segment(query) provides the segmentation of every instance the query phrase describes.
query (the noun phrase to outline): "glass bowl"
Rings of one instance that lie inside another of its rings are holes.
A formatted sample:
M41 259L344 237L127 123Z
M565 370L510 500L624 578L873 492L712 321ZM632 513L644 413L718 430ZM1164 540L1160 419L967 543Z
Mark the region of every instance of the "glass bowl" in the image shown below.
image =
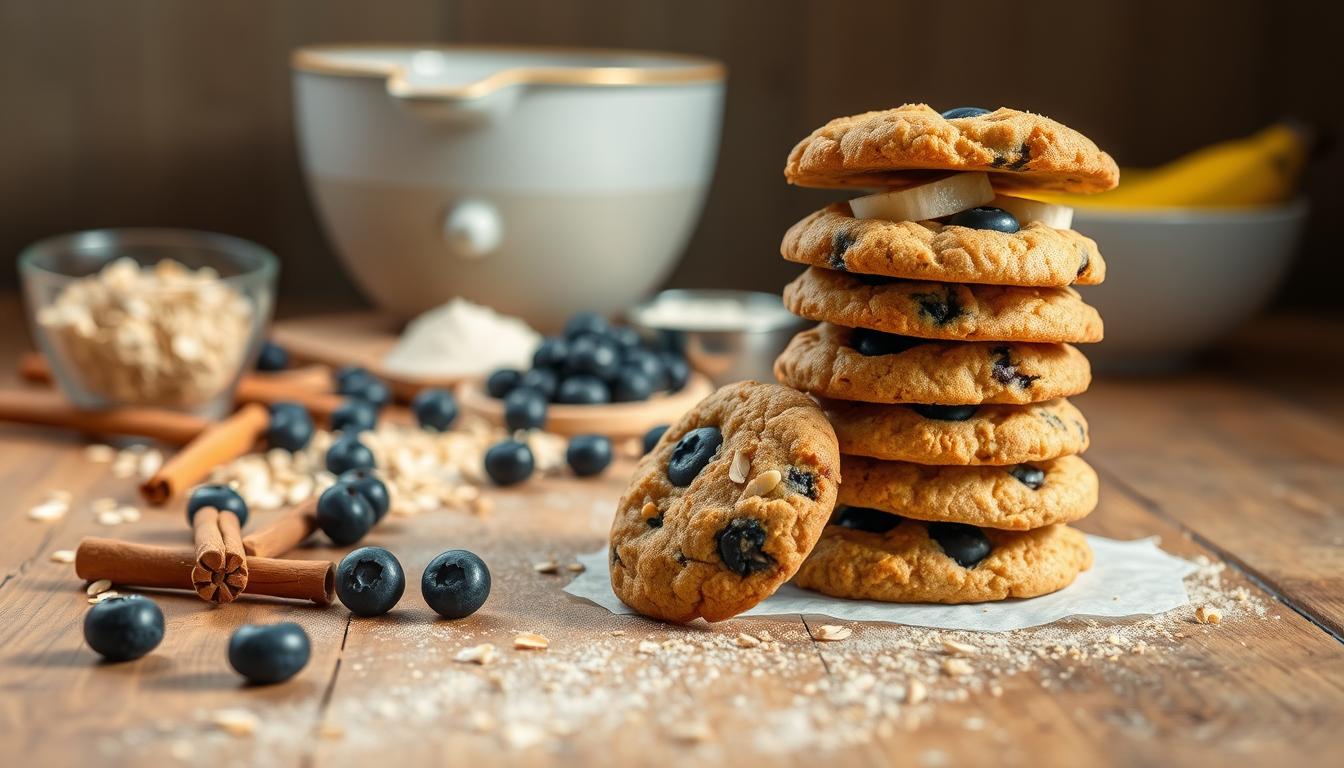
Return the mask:
M32 244L18 256L31 333L50 364L56 383L77 408L100 409L123 405L154 406L217 418L231 409L234 388L243 371L251 367L271 316L278 265L275 255L255 243L222 234L172 229L101 229L62 235Z

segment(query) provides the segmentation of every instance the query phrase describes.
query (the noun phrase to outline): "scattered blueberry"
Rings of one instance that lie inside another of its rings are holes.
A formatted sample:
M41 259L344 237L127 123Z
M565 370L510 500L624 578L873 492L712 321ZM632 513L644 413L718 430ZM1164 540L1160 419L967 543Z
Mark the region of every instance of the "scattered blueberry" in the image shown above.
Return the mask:
M357 387L358 384L368 380L373 375L367 370L358 366L349 365L341 367L333 372L333 377L335 385L338 390L348 387Z
M1018 232L1020 228L1019 221L1008 211L996 207L982 206L963 211L954 215L947 220L948 225L961 226L976 229L997 231L1010 234Z
M608 333L611 327L607 320L602 316L594 312L580 312L570 317L564 326L563 333L566 339L573 340L585 335L604 336Z
M311 416L304 407L296 403L282 402L273 404L270 408L270 416L265 437L269 446L293 452L302 450L308 445L315 431Z
M520 379L518 388L527 387L542 393L546 401L550 401L555 395L558 386L559 376L554 370L547 368L534 368L524 373Z
M560 404L591 405L607 403L611 401L611 394L606 384L596 376L584 374L576 374L568 377L561 381L554 400Z
M946 119L953 119L974 117L990 113L990 110L977 107L961 107L948 110L942 113L942 117Z
M514 441L505 441L488 448L484 458L484 466L486 473L495 484L502 486L514 485L523 481L530 477L534 469L534 458L531 450L526 444Z
M607 333L608 338L619 348L624 351L632 350L640 348L642 343L642 339L636 330L627 326L612 326Z
M374 513L375 523L382 520L390 509L390 495L387 487L383 481L377 477L371 469L353 469L341 474L338 478L339 482L347 484L357 490L369 505Z
M908 408L925 418L933 420L950 421L965 421L973 417L978 412L978 406L972 405L944 405L912 404Z
M852 331L850 342L853 348L865 356L876 356L900 353L926 342L921 339L867 329L857 328Z
M220 511L231 511L238 517L240 527L245 526L248 520L249 512L247 504L239 494L231 487L224 485L213 484L199 486L193 490L189 496L187 506L187 516L189 524L193 524L196 513L202 508L210 507Z
M569 345L565 338L551 337L544 340L533 354L533 366L537 368L548 368L555 369L564 365L569 355Z
M603 379L612 378L620 369L620 351L614 343L604 337L589 335L583 335L570 341L569 353L563 368L565 375L587 374Z
M265 625L244 625L235 630L229 640L228 657L230 665L251 683L260 684L270 684L282 682L291 678L303 669L310 659L311 645L307 635L300 625L291 621Z
M645 433L642 439L643 453L647 454L654 449L663 435L668 430L669 425L664 424L652 427Z
M338 370L335 375L336 387L337 392L342 395L361 398L368 401L380 410L391 401L391 393L386 384L364 368L353 366L348 366Z
M852 507L842 507L837 509L831 523L838 526L855 530L876 533L884 533L893 529L902 522L902 518L894 514L872 508Z
M522 373L515 369L503 368L496 370L489 375L486 382L487 393L493 398L503 398L509 391L518 386L522 377Z
M160 608L151 600L138 594L106 599L90 608L85 615L83 625L84 637L89 646L108 661L117 662L133 660L143 657L159 645L164 635L164 618Z
M349 484L338 482L324 491L319 498L316 508L316 519L318 527L338 546L346 546L361 540L375 524L376 517L372 506L359 489Z
M1032 490L1038 490L1044 485L1045 479L1045 471L1037 467L1024 464L1020 464L1008 468L1008 472L1015 478Z
M357 439L356 435L343 435L332 443L327 452L325 459L325 467L332 473L338 475L353 469L366 469L375 467L375 461L372 451Z
M942 522L928 524L928 534L942 549L946 555L965 568L972 568L988 556L992 549L991 544L979 528L967 524Z
M673 450L667 468L667 476L674 487L687 487L712 459L722 444L723 438L721 431L716 427L708 426L698 428L683 435Z
M689 379L691 371L689 364L684 356L676 352L664 351L660 357L667 375L669 391L676 392L684 388Z
M720 531L717 537L718 552L725 566L734 573L744 578L754 573L768 569L774 565L774 558L762 550L767 537L765 529L757 520L746 518L736 518L731 520L725 528Z
M613 457L612 441L606 436L594 434L576 436L570 439L566 452L566 461L577 476L584 477L597 475L609 466Z
M442 432L448 430L458 414L458 405L452 393L444 389L424 389L412 399L411 408L420 426Z
M667 390L670 384L667 369L660 355L650 350L642 348L634 348L626 351L623 356L622 361L623 370L638 370L650 379L652 391Z
M403 596L406 584L404 571L396 557L386 549L379 547L363 547L350 552L340 563L336 572L335 591L341 602L353 613L359 616L368 617L383 615L392 609Z
M637 368L627 367L620 371L611 386L611 402L633 402L647 400L652 394L654 390L654 383L647 374Z
M542 392L527 386L520 386L508 393L504 399L504 420L507 427L513 431L543 428L546 420L548 407L547 399Z
M266 340L261 344L256 363L256 370L267 372L281 371L289 366L290 358L287 350L283 347L270 340Z
M460 619L471 615L481 607L489 596L491 585L490 573L485 563L477 555L465 550L449 550L435 557L427 566L422 577L422 594L427 604L439 615L449 619Z
M376 426L379 415L378 408L373 403L362 398L352 396L345 399L331 414L330 421L332 430L339 431L349 435L372 429Z

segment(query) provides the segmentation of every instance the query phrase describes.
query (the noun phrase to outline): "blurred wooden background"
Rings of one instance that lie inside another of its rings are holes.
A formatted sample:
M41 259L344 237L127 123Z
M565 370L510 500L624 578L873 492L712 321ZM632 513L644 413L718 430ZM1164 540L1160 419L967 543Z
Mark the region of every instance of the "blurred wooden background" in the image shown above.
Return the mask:
M775 257L783 229L833 195L787 188L779 171L793 142L832 116L915 100L941 107L1008 104L1043 112L1085 131L1127 166L1157 163L1210 141L1246 134L1284 114L1316 121L1336 134L1344 128L1344 107L1333 88L1340 62L1341 5L1263 0L1108 0L1060 2L793 0L239 0L227 3L191 3L174 0L0 0L0 251L11 257L33 239L70 230L100 226L171 225L224 231L260 241L284 259L283 300L297 303L309 295L358 302L358 295L337 269L304 190L293 142L287 62L292 47L319 42L439 40L637 47L686 51L718 57L730 68L729 96L719 169L701 226L671 284L689 286L719 284L777 290L796 270ZM1329 226L1344 214L1344 157L1336 151L1322 157L1307 184L1316 209L1296 267L1278 302L1283 306L1340 310L1336 284L1344 275ZM0 289L14 289L15 273L0 269Z

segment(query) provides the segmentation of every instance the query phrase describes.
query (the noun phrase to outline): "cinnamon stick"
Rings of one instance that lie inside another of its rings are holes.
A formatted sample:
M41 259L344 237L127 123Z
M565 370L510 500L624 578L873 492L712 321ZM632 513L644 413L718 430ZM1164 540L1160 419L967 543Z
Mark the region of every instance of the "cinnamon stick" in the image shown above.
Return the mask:
M313 497L293 507L262 528L255 530L241 541L247 555L259 557L276 557L286 554L301 544L317 530L316 512L317 498Z
M214 468L249 452L265 431L269 422L269 410L261 405L251 404L244 406L231 416L210 426L163 464L157 473L141 486L142 496L152 505L162 505L181 490L196 484L207 477Z
M97 411L77 409L60 393L54 390L0 389L0 421L68 428L91 434L144 437L176 445L186 444L199 435L209 424L207 420L188 413L144 407L122 407Z
M107 579L118 585L129 587L178 589L196 591L192 570L196 567L195 552L102 538L85 538L78 546L75 559L76 573L82 579L92 581ZM334 596L335 564L322 560L295 560L254 557L248 559L249 579L243 594L308 600L323 606L331 604Z
M196 545L195 565L192 574L193 584L198 594L206 601L221 604L232 602L248 586L249 568L242 543L240 522L234 512L204 506L196 512L193 521L194 538Z

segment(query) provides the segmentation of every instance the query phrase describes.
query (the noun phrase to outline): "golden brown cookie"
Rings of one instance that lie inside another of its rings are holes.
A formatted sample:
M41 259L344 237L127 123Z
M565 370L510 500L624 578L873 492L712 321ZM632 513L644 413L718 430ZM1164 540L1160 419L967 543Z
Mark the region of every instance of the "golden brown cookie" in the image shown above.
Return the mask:
M945 282L1031 286L1096 285L1104 280L1106 267L1094 241L1072 230L1057 230L1035 221L1014 233L947 225L934 221L906 222L854 218L847 203L838 203L809 215L789 228L780 247L783 257L789 261L857 273Z
M841 466L843 481L839 493L839 503L847 506L871 508L917 520L960 523L1005 530L1025 530L1082 519L1095 509L1098 498L1098 479L1094 470L1078 456L1005 466L935 466L842 455Z
M611 532L611 583L616 596L640 613L667 621L686 622L701 616L711 621L726 619L755 605L792 577L824 527L836 500L840 458L833 430L814 401L800 392L773 384L742 382L724 387L701 402L667 430L655 448L642 458L618 506Z
M1085 391L1091 379L1088 361L1075 347L1065 344L929 341L825 323L797 334L777 360L773 369L779 382L827 398L877 403L910 403L951 405L990 404L1025 404L1075 395Z
M1039 596L1064 588L1092 564L1092 551L1081 533L1062 524L1021 532L1001 531L951 523L926 523L904 519L875 510L837 508L835 516L795 578L796 585L835 597L896 602L913 602L957 604Z
M893 461L904 461L935 465L1008 465L1040 461L1081 453L1089 446L1088 424L1080 411L1064 398L1028 405L987 405L943 406L914 404L898 405L874 404L830 399L821 403L836 432L842 453Z
M792 149L784 173L790 183L809 187L873 187L898 186L928 180L930 171L988 171L996 190L1050 190L1083 193L1107 191L1119 184L1119 170L1114 160L1083 135L1045 116L1004 108L976 116L948 119L925 104L908 104L897 108L837 118L816 130Z
M1084 303L1077 291L1068 287L1025 287L909 281L893 278L856 275L812 266L783 289L784 302L790 311L806 319L921 338L978 341L1018 341L1088 343L1102 340L1102 320L1094 308Z

